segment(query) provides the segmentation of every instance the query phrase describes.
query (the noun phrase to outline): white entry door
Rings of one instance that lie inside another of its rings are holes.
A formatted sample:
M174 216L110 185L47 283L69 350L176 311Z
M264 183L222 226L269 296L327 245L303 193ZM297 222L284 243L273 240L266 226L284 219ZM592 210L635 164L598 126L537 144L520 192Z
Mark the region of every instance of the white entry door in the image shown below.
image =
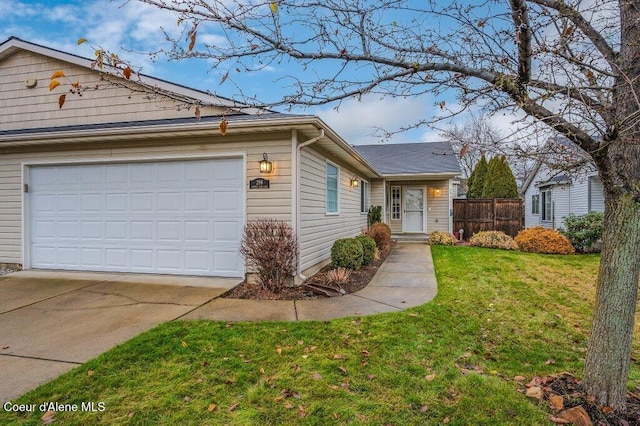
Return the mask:
M403 221L403 231L409 233L413 232L418 233L425 232L424 224L425 220L424 207L424 188L420 187L405 187L403 193L404 214Z
M244 220L243 158L216 159L43 166L30 167L29 202L30 266L36 268L241 277L245 270L239 248Z

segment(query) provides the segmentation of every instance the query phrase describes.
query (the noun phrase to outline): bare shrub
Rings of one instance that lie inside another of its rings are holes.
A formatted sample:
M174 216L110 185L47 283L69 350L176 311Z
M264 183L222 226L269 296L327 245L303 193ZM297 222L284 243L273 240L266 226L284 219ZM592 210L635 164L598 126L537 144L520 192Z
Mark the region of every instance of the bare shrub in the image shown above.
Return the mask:
M391 244L391 231L390 227L386 224L382 223L375 223L367 230L366 235L372 238L375 242L377 247L381 250L386 250Z
M518 247L513 238L501 231L482 231L475 234L470 238L469 242L471 246L500 249L509 250L518 250Z
M288 279L295 274L297 261L297 242L291 227L285 222L278 220L266 218L260 218L245 225L241 243L240 252L246 260L249 268L254 269L258 276L258 280L263 289L276 292L280 292Z
M338 267L338 268L330 270L325 274L326 278L329 282L343 284L347 282L351 274L351 269L346 268L342 267Z

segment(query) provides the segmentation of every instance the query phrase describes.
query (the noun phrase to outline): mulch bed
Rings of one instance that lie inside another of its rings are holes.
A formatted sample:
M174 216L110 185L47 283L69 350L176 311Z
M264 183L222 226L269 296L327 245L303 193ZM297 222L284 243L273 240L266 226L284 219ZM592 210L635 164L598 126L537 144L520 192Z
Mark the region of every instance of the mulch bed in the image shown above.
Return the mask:
M612 425L629 426L640 425L640 397L630 392L627 393L627 413L621 413L615 412L609 407L598 406L591 397L587 396L585 391L580 381L569 373L535 378L525 386L527 396L547 403L553 414L549 416L549 420L557 424L568 424L606 426Z
M262 288L258 285L244 282L223 294L221 297L239 299L268 300L295 300L325 298L305 289L301 286L289 287L284 288L279 294ZM374 260L372 264L363 267L357 271L352 271L348 281L340 286L344 290L344 294L348 294L356 292L367 286L381 265L387 257L393 248L393 242L391 247L384 251L379 251L379 260ZM327 265L315 274L304 281L307 283L332 284L327 282L325 275L327 271L331 270L331 266Z

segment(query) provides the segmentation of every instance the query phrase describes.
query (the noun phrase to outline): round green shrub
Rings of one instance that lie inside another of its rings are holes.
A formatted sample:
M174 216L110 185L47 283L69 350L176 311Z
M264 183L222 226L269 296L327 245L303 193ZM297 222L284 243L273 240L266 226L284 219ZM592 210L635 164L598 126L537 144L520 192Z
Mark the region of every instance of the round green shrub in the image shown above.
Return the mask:
M363 251L362 244L354 238L346 238L342 239L336 240L331 249L332 267L334 268L343 267L355 270L359 269L363 262Z
M599 212L591 212L587 214L579 216L572 214L567 215L564 219L564 227L558 230L569 239L571 243L577 251L585 253L590 252L599 251L596 245L596 241L601 240L604 226L603 213Z
M482 231L475 234L470 238L469 242L471 246L500 249L509 250L517 250L518 247L513 238L501 231Z
M435 231L430 234L427 242L430 245L456 245L456 238L452 234L445 232L439 231Z
M371 264L373 261L375 256L376 244L374 240L370 237L366 235L360 235L354 238L362 245L363 252L363 256L362 265L365 266Z

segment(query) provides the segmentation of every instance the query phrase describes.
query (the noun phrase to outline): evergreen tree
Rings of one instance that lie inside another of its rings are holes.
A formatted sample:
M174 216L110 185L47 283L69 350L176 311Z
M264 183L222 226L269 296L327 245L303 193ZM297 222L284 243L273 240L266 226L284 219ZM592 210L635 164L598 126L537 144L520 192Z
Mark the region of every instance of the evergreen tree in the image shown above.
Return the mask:
M496 157L491 159L488 165L487 173L484 180L484 184L482 192L482 198L517 198L518 194L516 180L506 160L505 156Z
M468 187L467 198L480 198L482 195L485 180L488 169L488 164L484 153L474 168L470 177Z

